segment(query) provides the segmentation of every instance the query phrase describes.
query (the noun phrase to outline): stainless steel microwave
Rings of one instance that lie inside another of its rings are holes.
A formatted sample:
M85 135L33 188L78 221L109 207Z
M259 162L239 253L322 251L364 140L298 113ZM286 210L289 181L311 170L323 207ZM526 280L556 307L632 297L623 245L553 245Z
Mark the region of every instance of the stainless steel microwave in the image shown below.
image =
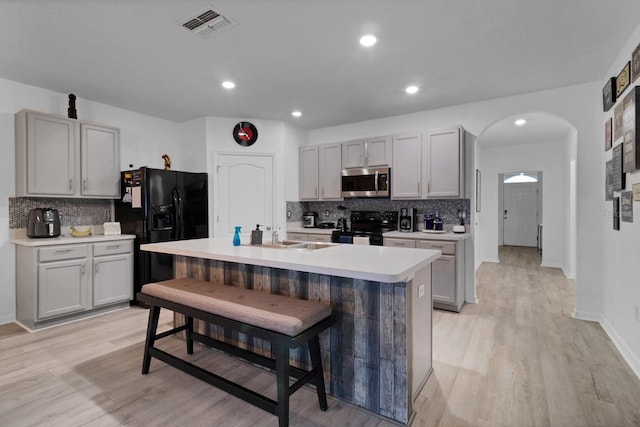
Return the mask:
M377 168L364 168L346 169L342 170L341 183L341 191L342 197L390 197L390 167L379 167Z

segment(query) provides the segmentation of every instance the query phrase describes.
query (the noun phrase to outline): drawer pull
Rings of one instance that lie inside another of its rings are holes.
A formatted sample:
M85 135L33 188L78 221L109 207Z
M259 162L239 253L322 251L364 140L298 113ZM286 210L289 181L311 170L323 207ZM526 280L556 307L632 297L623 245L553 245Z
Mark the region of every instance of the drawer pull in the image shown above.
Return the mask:
M73 250L71 249L59 249L61 250L56 250L55 254L66 254L71 252Z
M120 247L120 245L109 245L111 246L107 246L106 249L109 250L119 249Z
M433 248L437 248L442 249L445 247L442 245L432 245Z

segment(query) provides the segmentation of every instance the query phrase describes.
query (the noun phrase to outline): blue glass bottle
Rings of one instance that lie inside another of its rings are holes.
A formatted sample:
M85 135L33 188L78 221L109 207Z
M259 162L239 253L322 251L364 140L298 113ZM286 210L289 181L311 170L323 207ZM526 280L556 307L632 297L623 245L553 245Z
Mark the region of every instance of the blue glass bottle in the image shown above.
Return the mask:
M235 229L235 231L233 239L233 245L235 246L239 246L241 243L240 238L240 234L241 226L236 226Z

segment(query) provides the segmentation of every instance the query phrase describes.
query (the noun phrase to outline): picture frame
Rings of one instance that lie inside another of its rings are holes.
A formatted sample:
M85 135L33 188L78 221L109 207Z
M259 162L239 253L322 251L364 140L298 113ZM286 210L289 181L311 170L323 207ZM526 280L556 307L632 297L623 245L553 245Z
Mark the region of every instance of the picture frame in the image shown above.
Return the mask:
M605 123L605 151L611 150L612 146L613 118L609 118Z
M622 69L616 78L616 99L618 99L624 92L630 84L630 73L631 63L629 60Z
M623 119L624 107L622 103L620 103L614 107L614 115L613 120L614 118L613 135L613 141L617 141L623 137Z
M616 99L616 77L611 77L607 82L603 88L602 92L603 100L603 107L604 113L608 111L615 105Z
M638 79L639 76L640 78L640 44L638 44L638 45L634 50L632 54L631 65L631 82L633 82Z
M623 145L624 144L620 143L613 148L613 152L611 161L612 165L611 184L614 191L621 191L625 189L625 175L623 171Z
M624 191L620 193L620 219L622 222L633 223L633 196L632 191Z
M614 197L613 200L613 229L616 230L620 230L620 197Z
M613 201L614 192L612 183L613 171L613 159L605 162L605 201Z
M640 169L640 145L638 139L640 120L640 91L640 86L635 86L630 91L622 100L623 112L623 145L624 149L623 172L633 172Z
M640 183L636 183L632 185L633 201L640 201Z
M476 186L475 190L476 212L480 212L481 210L481 171L478 169L476 169Z

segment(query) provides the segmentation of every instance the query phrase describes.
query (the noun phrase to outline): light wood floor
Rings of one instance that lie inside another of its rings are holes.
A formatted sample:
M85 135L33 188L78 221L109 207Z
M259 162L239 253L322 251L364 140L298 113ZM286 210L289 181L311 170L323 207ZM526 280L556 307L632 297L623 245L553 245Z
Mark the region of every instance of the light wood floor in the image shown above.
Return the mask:
M573 319L575 292L573 281L566 279L558 269L541 268L535 249L505 247L500 250L501 264L482 264L477 273L479 304L465 306L460 314L434 311L434 372L417 401L418 413L413 426L640 426L640 383L598 324ZM15 325L0 326L0 426L206 426L225 427L278 425L275 417L156 360L152 361L151 372L147 377L139 374L147 312L137 307L79 322L29 334ZM303 388L292 396L291 426L364 426L387 427L393 424L331 399L328 412L319 411L314 392ZM199 364L263 392L274 393L272 375L221 355L203 351L196 353ZM165 346L182 349L182 341L167 339ZM172 319L163 315L162 322L166 327Z

